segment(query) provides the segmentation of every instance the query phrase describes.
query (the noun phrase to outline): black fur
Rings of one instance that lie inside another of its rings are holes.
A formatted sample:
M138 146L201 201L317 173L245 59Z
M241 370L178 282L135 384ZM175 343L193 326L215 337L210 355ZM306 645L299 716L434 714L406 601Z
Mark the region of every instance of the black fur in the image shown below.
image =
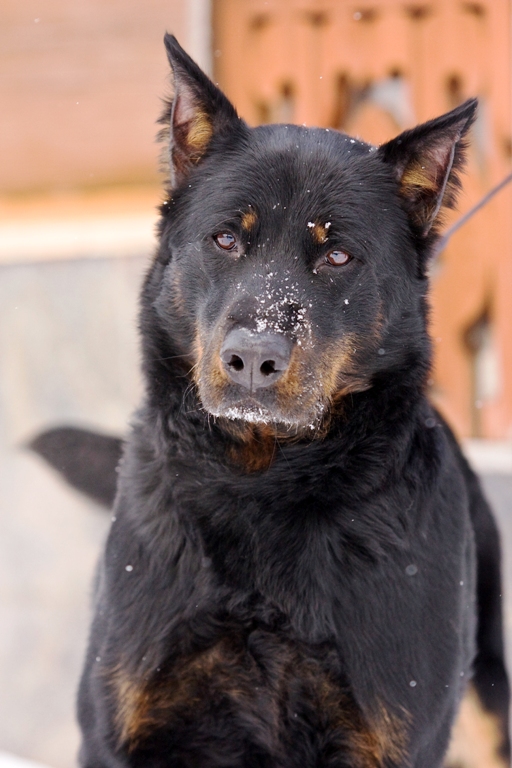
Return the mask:
M437 235L440 209L453 204L467 131L475 114L475 100L377 149L335 131L278 125L250 129L173 39L166 38L175 91L165 115L171 171L168 199L161 208L160 245L141 292L141 316L146 398L136 417L122 463L113 524L99 572L95 615L79 699L83 767L356 768L442 766L455 716L471 675L483 706L498 724L496 750L508 761L508 686L503 661L499 591L499 547L494 524L475 480L450 433L424 396L432 356L427 331L427 261Z

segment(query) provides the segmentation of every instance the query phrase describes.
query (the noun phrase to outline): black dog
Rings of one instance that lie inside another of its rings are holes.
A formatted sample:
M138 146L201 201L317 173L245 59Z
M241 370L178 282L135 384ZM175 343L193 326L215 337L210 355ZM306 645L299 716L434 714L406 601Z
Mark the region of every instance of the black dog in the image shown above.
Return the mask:
M432 353L427 331L427 269L443 207L454 205L466 136L477 108L474 100L377 148L333 131L278 124L251 129L171 37L165 39L174 78L174 96L162 120L169 149L170 189L161 210L160 245L142 290L141 313L146 397L125 450L111 531L98 578L96 611L79 700L83 767L192 768L359 768L396 767L433 768L443 765L457 712L462 716L454 731L474 739L468 744L454 740L448 759L449 765L508 766L508 684L503 661L498 538L488 507L451 434L424 396Z

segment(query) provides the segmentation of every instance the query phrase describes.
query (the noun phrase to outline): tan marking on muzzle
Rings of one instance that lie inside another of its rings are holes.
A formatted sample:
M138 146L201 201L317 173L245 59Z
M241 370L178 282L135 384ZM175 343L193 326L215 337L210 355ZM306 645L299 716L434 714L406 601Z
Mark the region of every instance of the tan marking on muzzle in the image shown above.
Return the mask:
M342 339L328 348L323 356L322 365L323 372L322 385L324 397L330 399L341 397L352 392L361 391L367 388L368 384L364 376L358 374L356 355L360 345L364 343L355 333L349 333L344 335Z

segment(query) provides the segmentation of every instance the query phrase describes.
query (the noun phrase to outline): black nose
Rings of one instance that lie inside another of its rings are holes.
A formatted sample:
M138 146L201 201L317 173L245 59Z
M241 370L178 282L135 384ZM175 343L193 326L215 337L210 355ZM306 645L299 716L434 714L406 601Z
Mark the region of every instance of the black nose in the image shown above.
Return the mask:
M292 343L282 334L252 332L244 328L236 328L228 333L222 345L220 354L225 370L234 382L252 391L270 386L284 374L289 364L292 350Z

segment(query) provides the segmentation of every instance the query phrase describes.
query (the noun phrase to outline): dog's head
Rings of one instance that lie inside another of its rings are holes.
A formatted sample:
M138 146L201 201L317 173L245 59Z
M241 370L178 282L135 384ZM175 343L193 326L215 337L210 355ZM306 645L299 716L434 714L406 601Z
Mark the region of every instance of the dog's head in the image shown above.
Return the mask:
M443 208L453 205L464 154L464 138L476 112L474 99L444 116L406 132L378 148L333 130L284 125L249 128L237 115L233 106L184 52L173 37L165 37L173 75L174 95L162 119L169 163L169 197L162 207L161 245L143 292L143 325L147 364L162 393L173 382L165 374L180 365L195 387L202 409L217 418L275 426L275 430L301 432L318 426L334 403L342 402L347 395L371 388L377 381L418 368L424 380L430 358L425 305L427 263Z

